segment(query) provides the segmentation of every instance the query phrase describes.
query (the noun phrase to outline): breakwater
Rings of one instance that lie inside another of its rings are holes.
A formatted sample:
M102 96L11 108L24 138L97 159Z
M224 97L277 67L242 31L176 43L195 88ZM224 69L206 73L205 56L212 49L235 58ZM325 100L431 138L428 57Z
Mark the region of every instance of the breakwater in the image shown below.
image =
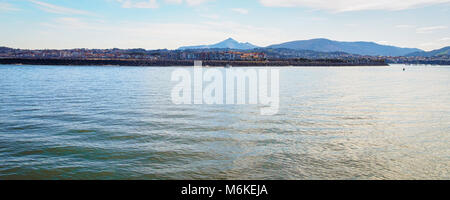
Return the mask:
M35 65L71 65L86 66L91 65L98 66L107 65L130 66L193 66L194 62L193 60L135 60L125 59L127 60L113 59L28 59L4 58L0 60L0 64L12 64ZM354 59L350 60L340 59L289 59L285 60L276 60L254 61L236 61L208 60L202 62L206 66L224 66L228 65L237 66L387 66L385 60L367 59Z

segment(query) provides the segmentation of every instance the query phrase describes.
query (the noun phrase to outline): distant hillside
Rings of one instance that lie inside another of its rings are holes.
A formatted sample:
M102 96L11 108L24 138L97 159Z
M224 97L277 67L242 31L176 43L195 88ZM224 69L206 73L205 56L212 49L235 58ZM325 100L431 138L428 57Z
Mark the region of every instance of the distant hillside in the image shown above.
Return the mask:
M268 48L284 48L300 50L309 50L321 52L344 52L352 54L366 55L375 56L402 56L410 53L423 51L416 48L401 48L393 46L382 45L371 42L344 42L334 41L326 39L313 39L311 40L304 40L288 42L280 44L268 46Z
M179 50L194 49L230 49L247 50L257 48L259 47L249 43L241 43L231 38L228 39L223 41L216 44L208 45L190 46L180 47Z
M270 58L275 59L279 58L286 59L298 58L317 59L327 59L344 58L353 57L353 55L343 52L320 52L308 50L299 50L283 48L284 49L261 48L257 48L259 49L254 49L254 51L264 53Z
M0 52L7 51L13 50L11 49L13 48L4 47L0 46Z
M416 52L408 54L407 56L417 56L428 57L439 56L446 55L450 55L450 46L449 46L447 47L446 47L439 49L427 52Z

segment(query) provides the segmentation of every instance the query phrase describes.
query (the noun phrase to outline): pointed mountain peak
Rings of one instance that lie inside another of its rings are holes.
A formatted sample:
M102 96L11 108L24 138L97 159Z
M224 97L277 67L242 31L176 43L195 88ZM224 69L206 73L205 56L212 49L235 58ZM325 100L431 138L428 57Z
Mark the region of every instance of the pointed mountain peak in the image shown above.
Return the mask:
M218 43L210 45L191 46L185 47L180 47L180 49L203 49L208 48L227 49L239 49L244 50L258 48L258 47L254 45L247 42L245 43L241 43L230 37L230 38Z
M230 37L230 38L227 39L221 42L222 43L226 43L224 42L229 43L240 43L238 41Z
M229 38L224 41L236 41L236 40L230 37Z

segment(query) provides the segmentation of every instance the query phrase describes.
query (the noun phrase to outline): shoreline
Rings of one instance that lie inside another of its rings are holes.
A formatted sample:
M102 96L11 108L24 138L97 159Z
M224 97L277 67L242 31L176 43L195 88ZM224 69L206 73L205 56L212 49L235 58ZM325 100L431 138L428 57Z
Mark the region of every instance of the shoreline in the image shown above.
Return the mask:
M182 67L194 65L194 60L131 60L109 59L28 59L6 58L0 58L0 64L9 65L52 65L75 66L146 66L150 67L155 66L162 67L177 66ZM383 60L370 60L364 59L354 60L332 59L291 59L287 60L279 60L257 61L235 61L209 60L203 61L203 66L216 67L223 67L229 65L239 67L269 67L304 66L318 67L323 66L334 66L338 67L345 66L390 66Z

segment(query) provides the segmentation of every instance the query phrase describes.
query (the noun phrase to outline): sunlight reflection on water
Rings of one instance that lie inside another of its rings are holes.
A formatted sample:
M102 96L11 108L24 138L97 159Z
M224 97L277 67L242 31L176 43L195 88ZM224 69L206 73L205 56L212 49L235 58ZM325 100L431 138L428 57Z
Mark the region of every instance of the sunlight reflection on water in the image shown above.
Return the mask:
M172 105L170 98L170 91L174 84L170 79L172 68L117 67L13 66L0 66L0 179L276 179L450 179L450 173L450 102L450 66L407 66L407 72L401 71L404 66L378 67L322 67L318 68L304 67L281 68L280 73L280 112L274 116L260 116L258 106L204 105Z

